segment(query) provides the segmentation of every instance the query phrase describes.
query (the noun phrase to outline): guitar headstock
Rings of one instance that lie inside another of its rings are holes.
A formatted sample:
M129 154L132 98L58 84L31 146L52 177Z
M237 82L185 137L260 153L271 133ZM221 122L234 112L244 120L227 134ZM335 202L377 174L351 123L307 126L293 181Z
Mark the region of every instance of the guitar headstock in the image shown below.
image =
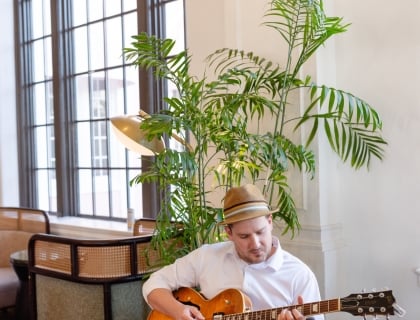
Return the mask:
M393 295L391 289L386 291L361 293L352 294L344 298L341 298L341 311L348 312L356 316L375 315L394 315L394 311L395 299Z

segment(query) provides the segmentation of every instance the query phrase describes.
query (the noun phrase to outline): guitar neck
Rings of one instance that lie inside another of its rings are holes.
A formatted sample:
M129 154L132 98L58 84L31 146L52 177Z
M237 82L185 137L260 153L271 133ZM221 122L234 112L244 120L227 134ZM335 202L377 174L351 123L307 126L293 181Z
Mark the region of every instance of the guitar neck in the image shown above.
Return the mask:
M251 320L260 319L275 320L280 313L284 309L297 309L305 316L336 312L341 311L340 304L340 299L334 299L326 300L315 302L289 306L280 308L266 309L268 310L251 311L246 313L225 315L220 319L227 320ZM215 319L219 319L216 316Z
M340 304L340 299L336 298L337 299L332 299L315 302L292 306L286 307L289 309L294 309L294 308L298 310L305 316L329 313L341 311ZM279 308L282 310L285 308Z

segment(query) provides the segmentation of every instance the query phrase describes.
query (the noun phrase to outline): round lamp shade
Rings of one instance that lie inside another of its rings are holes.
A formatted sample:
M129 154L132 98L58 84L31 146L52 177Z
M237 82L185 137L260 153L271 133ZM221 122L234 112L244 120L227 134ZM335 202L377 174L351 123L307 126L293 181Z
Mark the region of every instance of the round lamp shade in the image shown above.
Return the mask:
M154 138L151 140L147 139L146 132L140 129L140 124L142 120L137 116L118 116L110 119L113 128L119 141L128 149L137 153L144 156L153 156L161 152L165 149L165 145L163 139Z

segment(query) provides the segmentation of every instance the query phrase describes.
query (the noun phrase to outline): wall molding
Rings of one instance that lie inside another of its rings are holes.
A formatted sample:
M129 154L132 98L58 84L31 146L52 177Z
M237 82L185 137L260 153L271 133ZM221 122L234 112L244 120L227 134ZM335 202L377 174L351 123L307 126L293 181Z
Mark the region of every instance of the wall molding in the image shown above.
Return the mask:
M280 231L284 229L281 223L276 223L275 229L275 233L279 238L283 247L298 248L296 247L327 252L333 250L337 250L345 246L342 236L342 228L341 224L320 225L313 225L305 224L301 225L301 229L293 238L288 234L282 236Z

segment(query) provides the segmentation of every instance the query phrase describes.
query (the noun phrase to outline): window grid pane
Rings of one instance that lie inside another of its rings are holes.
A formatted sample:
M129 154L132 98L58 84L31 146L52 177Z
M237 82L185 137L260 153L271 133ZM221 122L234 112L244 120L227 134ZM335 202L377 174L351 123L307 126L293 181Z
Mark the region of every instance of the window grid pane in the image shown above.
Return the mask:
M162 16L149 19L162 22L162 26L153 32L162 37L166 34L176 38L180 51L184 45L184 30L179 28L184 9L182 0L167 1L155 0L153 11L137 12L137 0L61 0L54 2L47 0L21 1L19 5L20 48L22 77L21 82L23 112L30 115L21 116L29 127L27 140L33 151L21 149L25 160L32 173L27 181L35 198L26 200L30 205L52 212L59 212L63 214L116 219L126 219L127 208L134 208L137 217L142 217L142 185L130 186L130 181L141 172L141 157L126 150L117 140L111 129L109 118L120 114L136 114L139 108L141 94L147 94L153 90L140 91L139 70L123 61L122 49L131 45L131 37L139 32L138 25L146 26L147 15L170 13L166 18L173 22L164 22ZM67 51L54 52L53 48Z

